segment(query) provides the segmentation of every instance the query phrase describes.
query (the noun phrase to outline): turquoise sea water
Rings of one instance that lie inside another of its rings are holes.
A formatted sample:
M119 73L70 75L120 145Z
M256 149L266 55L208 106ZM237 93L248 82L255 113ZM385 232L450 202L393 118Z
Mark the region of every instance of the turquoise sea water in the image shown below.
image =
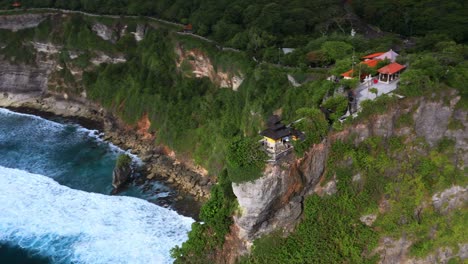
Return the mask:
M157 202L171 195L172 191L160 183L152 183L150 191L144 192L139 187L133 186L117 196L110 196L112 173L116 158L123 151L99 139L96 131L87 130L77 125L59 123L28 115L19 114L0 108L0 263L171 263L169 249L187 240L187 233L193 220L145 200Z

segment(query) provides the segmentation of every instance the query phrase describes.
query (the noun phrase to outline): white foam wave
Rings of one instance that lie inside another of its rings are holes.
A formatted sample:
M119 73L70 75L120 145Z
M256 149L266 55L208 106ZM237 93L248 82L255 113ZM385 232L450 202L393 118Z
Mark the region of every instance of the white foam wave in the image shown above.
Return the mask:
M143 165L143 161L136 155L131 152L133 150L129 149L130 150L124 150L110 142L103 140L102 137L105 133L101 133L97 130L91 130L77 125L77 131L85 134L89 137L90 137L99 142L102 142L108 145L111 150L115 153L119 154L124 153L130 157L133 161L135 163L140 166Z
M124 153L130 156L134 162L138 165L142 165L143 163L141 159L136 155L130 152L132 150L124 150L110 142L104 141L102 138L102 133L97 130L89 129L82 127L78 125L73 125L78 133L81 133L97 141L108 145L111 151L117 154ZM4 108L0 108L0 114L7 116L21 116L29 118L32 120L38 121L35 125L35 129L51 130L52 129L57 130L61 130L65 129L66 125L60 123L45 119L41 117L29 114L25 114L12 111Z
M55 263L91 263L95 264L104 263L172 263L169 251L174 245L179 245L187 239L187 234L193 220L179 215L173 211L136 198L116 196L109 196L76 190L60 185L48 177L15 169L10 169L0 166L0 242L17 245L42 255L52 257Z

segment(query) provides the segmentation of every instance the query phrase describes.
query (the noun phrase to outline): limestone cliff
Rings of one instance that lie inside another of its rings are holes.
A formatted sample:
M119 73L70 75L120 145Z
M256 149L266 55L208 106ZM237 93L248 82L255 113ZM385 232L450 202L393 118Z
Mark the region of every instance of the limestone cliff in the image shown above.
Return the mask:
M6 29L14 31L18 31L18 30L37 27L40 23L53 14L47 13L49 14L32 14L10 15L4 15L0 16L0 29Z
M140 154L148 164L145 172L149 180L156 179L166 179L170 185L191 194L200 199L205 199L209 196L212 178L206 177L206 171L190 162L182 161L163 145L157 145L153 134L148 132L151 125L146 114L146 125L129 126L109 111L97 103L88 99L87 92L83 83L83 73L96 71L101 64L120 64L126 62L128 54L106 49L97 45L93 48L66 45L49 36L36 39L34 32L29 29L41 26L60 35L64 29L60 25L77 17L71 13L46 13L10 15L0 15L0 28L13 32L23 30L24 34L19 37L25 39L13 44L28 50L28 57L26 61L18 60L5 51L6 43L0 38L0 107L28 108L69 117L79 117L94 121L107 134L103 137L125 149L131 149L135 153ZM116 44L122 36L132 36L137 41L142 41L152 24L136 21L134 32L128 32L128 25L118 18L112 23L104 24L97 19L89 18L84 26L74 30L83 30L104 40L111 47Z
M405 135L410 141L423 136L429 144L434 145L444 137L455 141L456 156L454 161L462 170L468 163L468 114L466 110L456 109L455 106L460 98L453 91L445 96L452 99L447 103L442 100L414 99L404 99L396 106L384 113L372 116L369 121L357 123L348 127L342 131L333 133L324 141L311 147L304 157L293 162L278 164L268 164L262 177L254 181L240 184L233 184L233 189L239 203L240 211L234 218L234 226L230 229L234 232L228 236L228 241L237 240L237 247L225 248L225 255L230 257L225 261L234 262L236 254L243 254L248 253L254 239L277 230L282 230L287 234L301 218L302 208L302 203L305 197L315 192L332 194L334 184L333 180L323 187L318 184L326 170L327 157L332 143L337 140L351 140L357 145L370 136L378 136L386 138L397 135ZM411 262L407 255L407 249L411 243L408 239L402 238L401 242L386 238L381 241L380 250L382 263L397 263L385 259L386 254L401 254L399 260L405 259L410 263L437 263L447 253L447 249L442 249L427 258L427 262L415 261ZM453 204L453 208L466 205L466 187L453 187L455 188L434 196L434 208L440 208L440 204ZM411 115L413 126L398 126L397 121L402 115ZM456 128L448 126L451 121L459 124ZM372 216L369 222L370 226L376 217ZM460 256L467 257L465 252L459 252ZM392 251L385 248L397 247ZM358 174L355 179L359 180Z
M179 69L184 68L184 64L189 66L190 75L192 75L196 78L208 77L211 81L217 85L222 88L229 88L237 92L237 90L244 80L244 76L238 72L226 71L215 67L211 60L205 53L198 49L192 49L186 50L180 45L178 45L175 50L178 57L177 65Z

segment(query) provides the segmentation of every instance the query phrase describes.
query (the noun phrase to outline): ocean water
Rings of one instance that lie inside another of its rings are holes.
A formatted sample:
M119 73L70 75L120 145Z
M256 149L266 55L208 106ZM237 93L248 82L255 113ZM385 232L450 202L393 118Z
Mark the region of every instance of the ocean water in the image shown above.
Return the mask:
M71 124L61 124L30 115L19 114L0 108L0 263L171 263L169 249L185 241L193 219L179 215L174 211L146 201L156 202L170 195L172 191L161 184L153 183L150 192L145 192L136 186L131 186L127 191L116 196L108 195L111 191L112 170L117 156L124 151L99 139L96 132Z

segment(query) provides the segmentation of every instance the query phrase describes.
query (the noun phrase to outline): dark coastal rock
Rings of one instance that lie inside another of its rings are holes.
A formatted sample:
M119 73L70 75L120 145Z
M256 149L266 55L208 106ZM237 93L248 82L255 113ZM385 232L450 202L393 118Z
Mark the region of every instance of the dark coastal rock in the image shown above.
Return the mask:
M132 173L131 165L130 164L126 164L123 166L116 166L113 171L113 177L112 184L114 188L119 189L123 185L129 181Z

